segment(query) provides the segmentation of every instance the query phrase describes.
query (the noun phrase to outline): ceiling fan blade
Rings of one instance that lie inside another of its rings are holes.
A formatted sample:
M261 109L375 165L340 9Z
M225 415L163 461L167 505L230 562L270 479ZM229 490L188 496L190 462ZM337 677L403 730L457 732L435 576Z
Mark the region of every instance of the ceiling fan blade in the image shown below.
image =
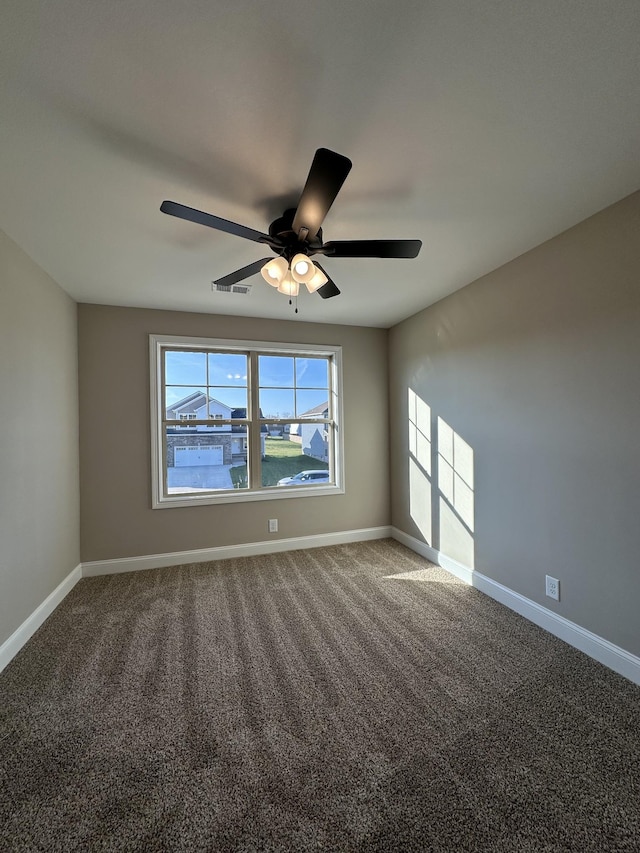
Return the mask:
M299 236L301 229L309 229L305 239L314 239L345 180L352 166L352 162L344 156L324 148L320 148L316 152L294 217L292 229Z
M316 262L314 262L315 266L327 277L328 281L316 291L323 299L331 298L340 294L340 291L323 267Z
M380 258L416 258L423 243L419 240L356 240L354 241L329 241L322 246L320 253L331 257Z
M170 215L253 241L273 245L280 245L278 241L266 234L242 225L224 219L183 205L172 201L164 200L160 208L162 212Z
M256 261L221 278L214 281L214 285L230 286L247 278L259 272L261 269L271 258L263 258L263 259Z

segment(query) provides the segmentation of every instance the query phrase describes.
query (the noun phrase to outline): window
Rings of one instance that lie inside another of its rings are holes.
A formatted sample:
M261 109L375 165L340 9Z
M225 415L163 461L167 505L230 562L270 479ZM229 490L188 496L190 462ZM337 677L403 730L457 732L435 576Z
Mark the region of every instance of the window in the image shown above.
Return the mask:
M157 508L227 502L313 496L343 492L341 420L341 352L339 347L298 345L202 339L151 335L152 459L152 507Z
M178 413L177 418L183 422L187 421L194 420L198 417L195 413ZM176 429L186 429L190 428L184 424L181 426L177 426Z

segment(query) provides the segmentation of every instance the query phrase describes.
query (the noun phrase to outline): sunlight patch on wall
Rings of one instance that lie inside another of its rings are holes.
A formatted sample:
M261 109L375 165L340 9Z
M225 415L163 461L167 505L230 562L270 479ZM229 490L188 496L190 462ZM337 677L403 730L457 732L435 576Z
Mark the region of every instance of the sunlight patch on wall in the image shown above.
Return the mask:
M413 458L409 458L409 465L410 514L428 545L433 544L432 537L432 516L431 481Z
M475 545L474 536L475 514L474 453L472 447L439 415L432 424L432 409L413 389L408 388L409 505L411 517L427 544L469 568L475 568Z
M410 514L428 545L432 543L432 495L431 468L431 408L409 387L408 393L409 465L409 482Z
M474 541L473 536L446 500L440 497L439 506L439 550L456 561L470 568L474 569Z
M408 394L409 445L409 453L415 458L426 474L431 475L431 408L410 388Z
M438 485L441 492L470 531L474 531L474 493L473 450L442 418L438 417Z

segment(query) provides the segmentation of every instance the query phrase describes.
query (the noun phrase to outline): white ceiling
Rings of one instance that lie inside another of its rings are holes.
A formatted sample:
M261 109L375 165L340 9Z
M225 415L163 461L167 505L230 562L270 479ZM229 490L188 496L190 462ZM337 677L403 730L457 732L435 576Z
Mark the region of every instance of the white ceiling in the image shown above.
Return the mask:
M424 246L417 260L327 259L325 266L343 292L333 300L301 295L299 320L388 327L640 187L640 2L636 0L488 0L325 0L321 2L241 0L3 0L0 10L0 226L77 301L292 319L289 302L256 276L249 297L211 293L211 281L266 255L263 246L159 213L165 198L265 231L270 221L297 201L316 147L328 147L349 157L354 167L324 224L324 239L420 238Z

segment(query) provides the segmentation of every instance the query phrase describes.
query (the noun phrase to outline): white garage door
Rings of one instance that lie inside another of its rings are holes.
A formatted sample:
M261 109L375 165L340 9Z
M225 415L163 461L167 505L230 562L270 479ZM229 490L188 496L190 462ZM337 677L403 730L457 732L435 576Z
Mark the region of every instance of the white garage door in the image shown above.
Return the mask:
M175 467L196 466L219 465L223 464L223 446L219 445L205 445L201 446L175 446Z

